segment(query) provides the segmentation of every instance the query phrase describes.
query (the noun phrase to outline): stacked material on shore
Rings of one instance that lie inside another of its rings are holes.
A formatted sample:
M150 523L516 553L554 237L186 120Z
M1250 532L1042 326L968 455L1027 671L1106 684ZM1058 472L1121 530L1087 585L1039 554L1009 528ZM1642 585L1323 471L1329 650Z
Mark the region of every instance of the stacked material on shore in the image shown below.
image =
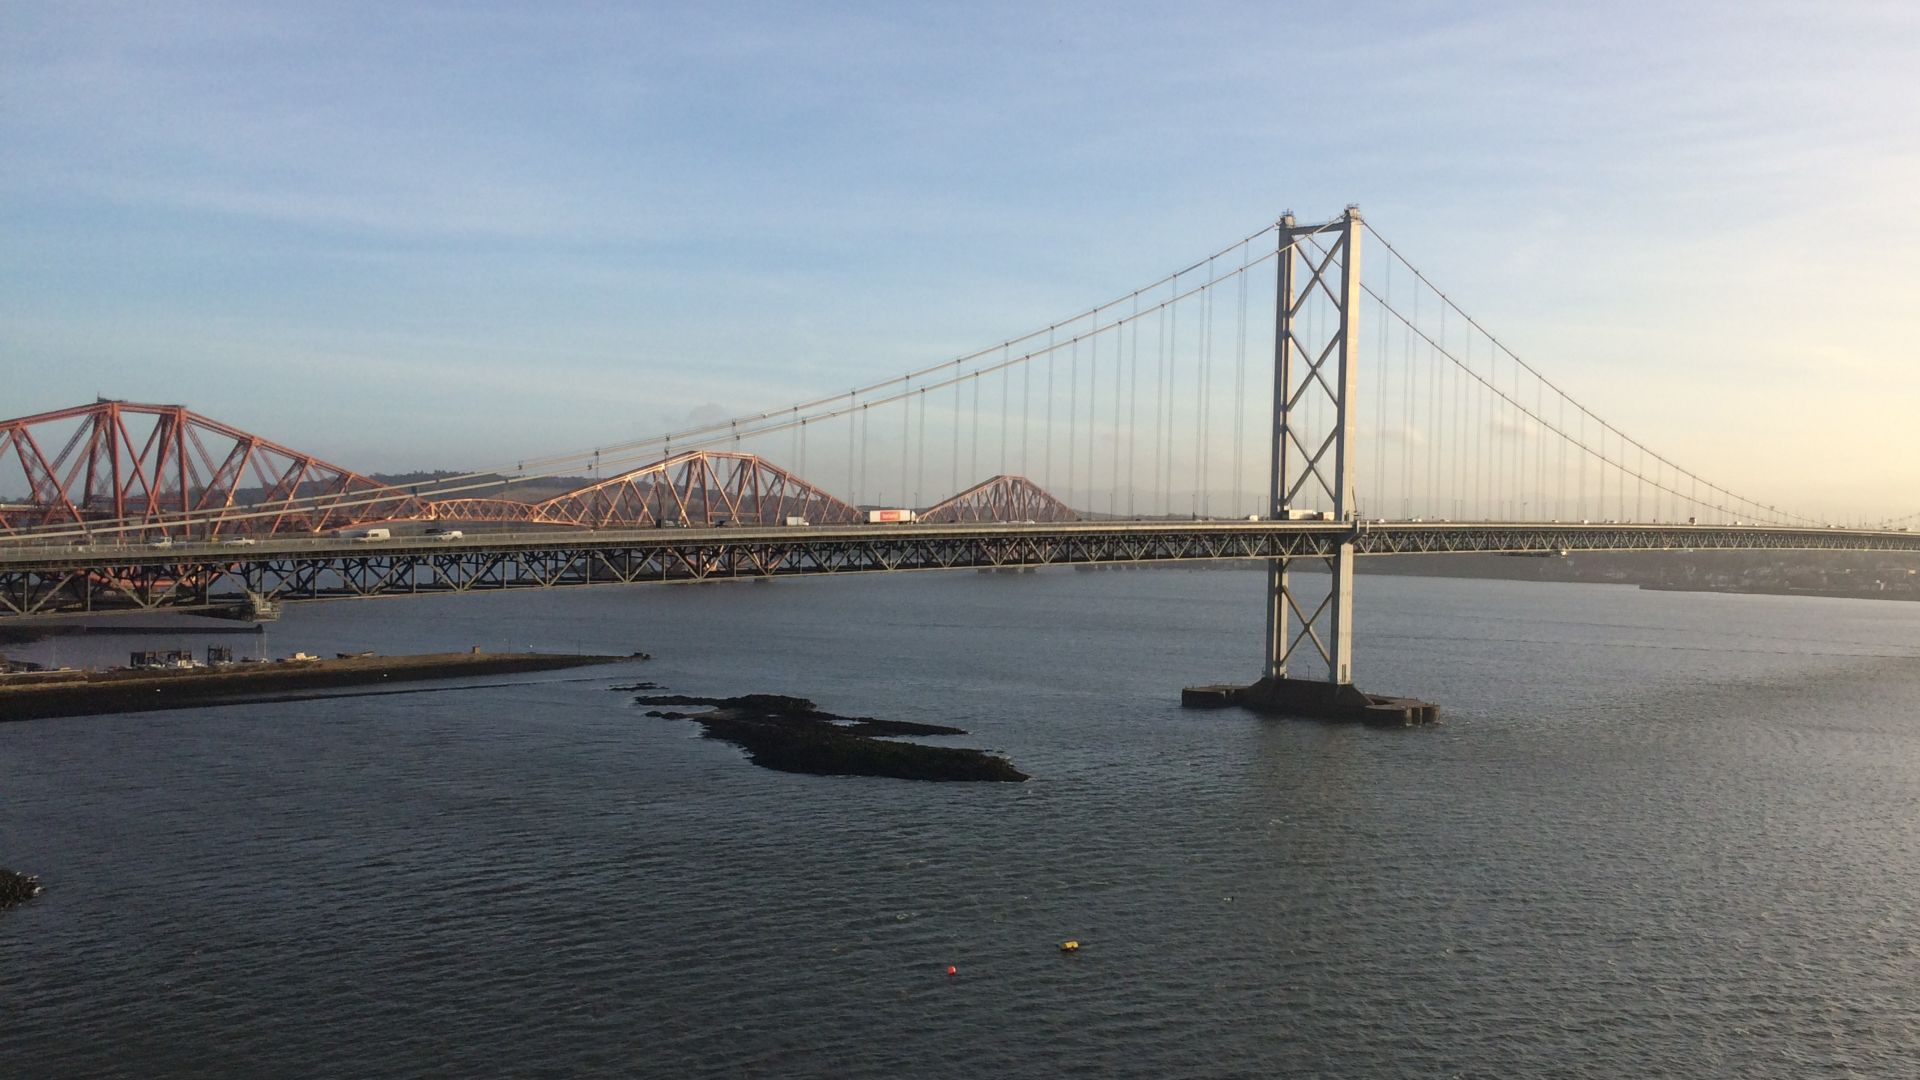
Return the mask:
M32 899L40 893L41 887L37 877L18 873L0 866L0 910Z

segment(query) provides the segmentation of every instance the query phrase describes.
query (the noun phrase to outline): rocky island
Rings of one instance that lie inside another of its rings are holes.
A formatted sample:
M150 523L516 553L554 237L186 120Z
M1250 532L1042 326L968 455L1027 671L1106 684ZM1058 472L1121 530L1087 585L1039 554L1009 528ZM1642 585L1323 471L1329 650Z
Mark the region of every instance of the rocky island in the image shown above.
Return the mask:
M0 866L0 909L4 909L29 900L38 895L41 890L38 878L34 876L16 872Z
M641 695L635 703L655 707L646 715L668 719L687 719L703 725L705 737L730 742L744 749L755 764L781 771L821 775L873 776L935 781L982 781L1019 782L1029 779L1004 758L981 750L892 741L892 736L965 735L962 729L937 725L837 715L821 711L811 700L783 695L753 694L723 698L676 695ZM660 706L701 707L701 712L668 711Z

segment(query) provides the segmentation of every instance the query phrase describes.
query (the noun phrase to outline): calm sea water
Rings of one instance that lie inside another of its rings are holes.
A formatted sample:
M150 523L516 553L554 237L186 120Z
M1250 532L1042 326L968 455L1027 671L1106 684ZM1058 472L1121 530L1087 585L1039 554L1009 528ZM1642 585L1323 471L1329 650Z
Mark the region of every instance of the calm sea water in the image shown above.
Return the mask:
M1382 731L1177 708L1181 685L1248 677L1259 653L1259 573L1182 571L924 575L295 606L268 636L273 652L496 647L654 652L653 663L295 703L0 725L0 862L42 873L47 894L0 917L0 1073L24 1076L1560 1076L1791 1077L1915 1075L1920 1040L1920 604L1640 592L1616 587L1363 577L1359 605L1362 685L1441 701L1449 722L1438 730ZM946 785L775 774L685 723L646 718L609 685L638 678L688 693L794 692L836 711L957 724L1035 777L1025 785ZM173 634L160 647L235 643Z

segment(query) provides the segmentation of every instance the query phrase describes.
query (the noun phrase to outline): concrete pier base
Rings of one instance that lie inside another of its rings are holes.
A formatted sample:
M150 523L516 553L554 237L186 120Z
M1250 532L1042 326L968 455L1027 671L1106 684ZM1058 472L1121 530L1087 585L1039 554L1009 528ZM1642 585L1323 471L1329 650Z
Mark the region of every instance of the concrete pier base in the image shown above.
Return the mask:
M1264 678L1249 686L1224 685L1189 687L1182 691L1182 706L1197 708L1242 707L1258 713L1341 721L1356 721L1377 726L1415 726L1439 723L1439 706L1413 699L1368 694L1349 684L1333 684L1324 681L1282 678Z

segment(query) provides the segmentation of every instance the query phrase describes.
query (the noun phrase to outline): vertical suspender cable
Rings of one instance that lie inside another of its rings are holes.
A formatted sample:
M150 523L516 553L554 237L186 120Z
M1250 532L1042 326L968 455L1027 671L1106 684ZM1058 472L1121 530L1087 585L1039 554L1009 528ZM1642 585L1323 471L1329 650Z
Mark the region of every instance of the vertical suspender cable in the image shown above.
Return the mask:
M1620 440L1620 449L1617 469L1619 476L1619 508L1615 520L1624 521L1632 520L1628 509L1628 483L1631 471L1626 463L1628 441L1623 431L1618 433Z
M1544 517L1547 503L1547 495L1544 479L1544 466L1546 453L1545 434L1544 430L1539 430L1540 425L1536 422L1534 436L1536 441L1535 450L1535 488L1539 502L1539 512L1536 517ZM1544 386L1542 381L1536 377L1536 402L1534 411L1537 417L1544 419Z
M1488 485L1488 498L1491 509L1489 517L1496 520L1505 520L1511 516L1507 508L1507 453L1502 431L1506 416L1506 403L1499 393L1498 350L1490 345L1488 350L1489 362L1487 390L1489 413L1487 433Z
M1075 335L1070 346L1069 415L1066 462L1066 482L1064 491L1060 492L1060 497L1070 505L1075 505L1073 496L1077 461L1078 377L1080 365L1080 335Z
M956 483L955 488L956 492L977 482L981 478L978 473L979 433L981 385L982 377L977 375L971 380L972 388L972 432L969 441L968 467L965 484Z
M1588 518L1586 499L1586 484L1588 468L1588 457L1592 454L1586 444L1586 428L1587 414L1584 408L1576 404L1580 425L1580 453L1576 455L1580 468L1577 479L1577 516L1583 521Z
M1426 497L1428 501L1428 517L1445 516L1440 512L1444 504L1439 498L1440 461L1438 453L1439 363L1433 343L1429 342L1427 362L1428 386L1426 401L1428 408L1428 421L1422 448L1426 456ZM1440 341L1445 342L1445 307L1441 308Z
M1154 410L1155 428L1152 463L1153 477L1161 514L1170 512L1162 462L1164 428L1163 419L1166 408L1166 309L1156 311L1156 349Z
M1116 326L1114 352L1115 359L1112 439L1113 447L1109 512L1111 516L1118 516L1120 503L1119 497L1121 484L1121 441L1124 434L1122 409L1126 384L1124 370L1126 346L1126 340L1120 328Z
M1489 364L1486 376L1487 384L1482 393L1483 407L1483 465L1485 472L1483 498L1488 520L1497 520L1502 516L1498 491L1499 447L1495 432L1499 421L1501 403L1494 389L1497 384L1497 350L1490 345L1488 350Z
M1512 428L1510 435L1513 444L1509 457L1510 474L1508 484L1510 491L1509 513L1517 520L1524 519L1527 506L1527 493L1525 481L1526 452L1526 418L1520 402L1520 389L1521 375L1519 366L1516 362L1513 367L1513 386L1510 403L1507 407L1512 417Z
M1473 469L1472 497L1475 520L1486 520L1491 517L1485 500L1483 483L1485 434L1485 395L1476 386L1472 399L1472 417L1470 421L1473 431L1473 447L1471 453ZM1469 369L1472 361L1472 346L1469 340L1466 356Z
M1566 398L1563 393L1559 398L1558 429L1563 433L1560 439L1558 449L1558 466L1556 470L1555 519L1567 517L1565 502L1567 446L1568 440L1564 434L1567 430L1565 422Z
M1086 478L1087 486L1087 508L1091 509L1094 502L1094 492L1098 482L1098 458L1097 449L1099 370L1099 342L1102 331L1097 325L1089 341L1089 395L1087 437L1088 441L1086 459L1088 463ZM1115 492L1110 489L1108 509L1111 517L1116 503ZM1115 383L1116 407L1117 411L1117 378Z
M1510 517L1506 505L1506 448L1502 438L1506 404L1499 394L1498 351L1490 345L1488 351L1489 362L1487 394L1489 412L1487 429L1488 501L1490 508L1489 519L1504 520Z
M1521 497L1521 470L1519 466L1519 452L1522 442L1515 435L1515 427L1521 418L1514 412L1520 399L1515 396L1509 400L1500 400L1500 513L1508 522L1517 519ZM1488 347L1488 356L1494 357L1494 369L1500 369L1500 349ZM1516 364L1513 368L1513 381L1518 387L1522 371ZM1500 382L1496 381L1493 388L1500 389Z
M1011 415L1010 404L1011 368L1005 366L1010 360L1010 347L1003 346L1002 367L999 374L1002 384L1002 412L1000 420L1000 448L996 473L1006 474L1012 471L1008 442ZM984 478L977 476L972 478L976 482Z
M1242 244L1242 268L1238 278L1236 337L1236 366L1234 399L1233 464L1232 492L1234 517L1239 517L1239 510L1250 504L1239 504L1244 476L1244 423L1247 406L1245 387L1248 315L1248 273L1246 268L1250 257L1250 246Z
M961 398L962 390L961 384L956 381L953 387L953 401L951 409L951 438L949 495L956 493L960 490L959 478L960 474L959 463ZM930 504L940 500L929 500Z
M1175 447L1177 442L1177 418L1173 389L1175 385L1179 359L1178 318L1178 305L1176 301L1169 309L1169 368L1167 402L1168 434L1166 449L1165 484L1169 506L1169 514L1173 512L1171 502L1171 489L1174 478ZM1178 273L1173 281L1173 295L1178 296Z
M1032 399L1032 364L1030 358L1022 361L1021 366L1023 374L1023 410L1020 473L1031 479L1029 442L1031 429Z
M1645 457L1644 448L1642 448L1636 473L1634 521L1644 521L1645 477Z
M1127 517L1136 517L1136 493L1135 478L1137 455L1135 436L1138 427L1137 406L1138 344L1138 293L1133 296L1132 313L1128 328L1129 344L1127 352L1127 419L1124 429L1116 422L1116 439L1120 431L1124 430L1126 442L1126 467Z
M1196 422L1196 453L1199 507L1202 516L1210 516L1209 479L1209 455L1211 411L1211 376L1214 296L1212 288L1215 277L1214 259L1210 258L1207 265L1207 282L1202 295L1200 337L1200 396Z
M1056 490L1052 469L1054 434L1053 426L1055 374L1055 337L1054 328L1050 328L1046 358L1045 414L1045 424L1041 433L1044 441L1043 456L1042 485L1050 491Z
M1092 509L1092 491L1101 478L1098 451L1100 424L1098 418L1100 406L1100 329L1096 326L1087 345L1087 509ZM1119 476L1115 472L1106 499L1106 512L1111 518L1119 500ZM1119 415L1119 380L1114 378L1114 415ZM1114 345L1114 371L1119 371L1119 347ZM1120 467L1117 449L1113 467ZM1119 331L1114 331L1114 340L1119 340ZM1116 448L1120 433L1115 430Z
M1471 391L1469 372L1462 370L1457 374L1454 407L1454 420L1456 431L1453 450L1456 478L1454 487L1455 509L1454 517L1464 519L1468 516L1467 447L1470 436L1470 413L1469 406Z
M1412 518L1412 427L1413 405L1412 375L1415 344L1412 329L1408 327L1403 334L1403 371L1401 433L1402 458L1401 492L1402 518ZM1419 323L1420 289L1416 288L1414 299L1414 325Z
M1392 345L1386 329L1386 311L1380 311L1380 359L1379 372L1375 377L1375 406L1373 410L1373 497L1376 501L1375 517L1386 516L1386 389L1390 383L1390 366L1392 362ZM1386 259L1386 282L1381 286L1387 296L1381 307L1394 307L1394 259Z

